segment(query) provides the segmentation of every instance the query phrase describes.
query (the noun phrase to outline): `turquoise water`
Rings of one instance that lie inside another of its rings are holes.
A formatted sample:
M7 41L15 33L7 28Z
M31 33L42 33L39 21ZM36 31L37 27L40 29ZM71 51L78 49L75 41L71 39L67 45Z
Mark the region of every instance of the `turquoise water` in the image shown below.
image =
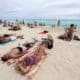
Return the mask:
M44 25L44 22L46 26L53 26L51 25L55 26L54 25L56 26L57 24L57 20L49 19L26 19L23 21L27 24L28 23L34 23L36 21L38 24L43 23ZM77 28L80 29L80 20L60 20L60 25L62 28L66 28L69 27L70 24L72 24L76 25ZM7 22L10 21L15 23L15 19L10 19L12 20L8 19L7 18ZM21 20L20 19L20 21L21 21Z
M80 29L80 20L60 20L60 25L62 28L66 28L70 26L70 24L72 24L76 25L76 27ZM46 24L46 26L50 26L55 25L56 27L57 23L57 20L27 20L27 22L32 23L34 23L34 21L37 21L37 23L41 23L41 22Z

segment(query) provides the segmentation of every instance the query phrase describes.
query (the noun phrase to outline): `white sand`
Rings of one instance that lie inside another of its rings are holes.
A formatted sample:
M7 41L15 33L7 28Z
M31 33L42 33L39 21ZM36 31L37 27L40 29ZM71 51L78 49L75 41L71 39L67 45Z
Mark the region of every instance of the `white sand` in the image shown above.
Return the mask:
M80 80L80 61L79 63L80 59L80 43L79 41L75 41L73 40L70 42L68 42L57 39L58 35L64 33L64 30L59 28L53 28L53 29L48 27L44 28L46 27L42 28L41 27L37 28L32 28L34 29L27 28L26 26L21 28L23 29L20 31L8 31L7 28L4 28L0 29L0 33L4 34L5 33L11 33L24 34L24 38L26 38L21 40L19 39L15 42L9 43L4 46L0 46L0 55L2 55L6 53L12 49L12 48L17 46L19 42L20 44L21 42L21 44L25 42L26 41L31 41L32 38L37 37L35 38L40 39L42 37L46 37L46 35L42 36L37 33L44 30L48 30L52 32L48 32L53 35L54 40L55 44L54 42L54 48L52 50L48 50L50 54L53 54L47 58L41 66L38 72L33 78L33 80ZM8 66L5 64L3 64L0 60L0 80L25 80L25 77L21 75L14 70L14 66L12 65ZM79 31L75 34L79 35L80 38L80 30L77 30Z

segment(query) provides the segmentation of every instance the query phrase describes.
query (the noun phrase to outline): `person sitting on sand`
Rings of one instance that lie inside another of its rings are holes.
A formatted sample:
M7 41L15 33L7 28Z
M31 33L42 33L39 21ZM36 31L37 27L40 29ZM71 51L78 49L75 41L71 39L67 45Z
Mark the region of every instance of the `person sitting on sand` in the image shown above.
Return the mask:
M14 23L12 22L8 22L8 26L11 27L15 26L14 25Z
M16 19L15 26L10 27L8 30L14 30L12 31L21 30L19 21L17 20L19 19Z
M9 30L13 30L14 31L21 30L20 26L13 26L8 29Z
M69 28L65 30L65 33L57 38L65 40L67 41L71 41L73 37L73 33L76 31L76 27L75 29L74 24L71 24Z
M76 30L76 26L75 28L73 23L72 25L71 23L70 28L68 28L67 33L67 38L68 36L67 40L70 41L71 41L73 37L73 34Z
M48 53L45 52L45 46L46 46L44 42L42 42L35 51L34 51L30 54L28 55L26 54L20 58L18 60L16 63L16 69L18 70L23 74L29 73L33 67L34 66L38 65L38 64L41 60L45 58L45 57Z
M2 56L1 59L3 61L7 61L11 59L15 59L20 57L24 55L26 53L27 53L30 48L34 46L34 43L30 42L31 43L26 43L17 47L16 47L12 49L11 50L10 52Z
M80 38L76 35L74 35L73 40L75 40L80 41Z

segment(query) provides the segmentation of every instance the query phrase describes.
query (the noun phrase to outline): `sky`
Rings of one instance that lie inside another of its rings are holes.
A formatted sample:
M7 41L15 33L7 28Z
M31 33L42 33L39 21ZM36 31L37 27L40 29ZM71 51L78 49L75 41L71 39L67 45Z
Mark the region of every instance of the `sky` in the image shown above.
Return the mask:
M39 19L37 18L42 19L80 19L80 1L78 0L1 0L0 3L0 19L7 19L5 18L13 19L17 18L18 20L18 18L23 19L29 19L33 18L34 19Z

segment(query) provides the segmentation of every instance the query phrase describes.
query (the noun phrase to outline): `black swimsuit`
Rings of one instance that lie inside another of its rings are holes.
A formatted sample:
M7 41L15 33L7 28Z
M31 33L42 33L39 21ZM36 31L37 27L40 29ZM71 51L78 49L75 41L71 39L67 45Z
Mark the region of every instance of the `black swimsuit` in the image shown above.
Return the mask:
M48 45L48 49L51 49L53 46L53 40L47 40Z
M6 37L10 37L10 35L9 34L5 34L2 36Z
M21 53L23 51L21 47L16 47Z
M48 45L48 49L52 49L53 45L53 40L48 39L44 40L46 41Z

